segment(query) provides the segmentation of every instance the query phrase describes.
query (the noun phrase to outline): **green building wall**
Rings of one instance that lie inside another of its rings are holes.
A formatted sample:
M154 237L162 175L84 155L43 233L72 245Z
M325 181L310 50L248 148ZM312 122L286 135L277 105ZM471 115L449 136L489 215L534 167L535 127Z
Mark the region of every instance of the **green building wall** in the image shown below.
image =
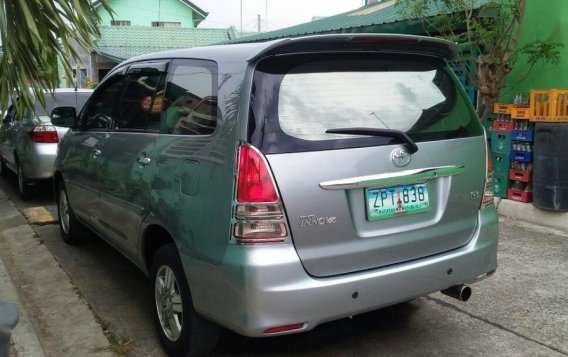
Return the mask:
M190 7L178 0L109 0L108 3L115 13L114 20L125 21L131 21L131 26L151 26L153 21L172 22L181 22L181 27L190 28L195 28L193 15L193 11ZM112 16L101 6L98 6L98 12L102 20L101 25L111 25Z
M518 84L519 80L525 76L529 67L525 58L521 57L507 78L506 85L501 94L501 102L513 102L516 93L528 93L531 89L568 88L568 0L527 0L527 7L519 45L522 46L535 40L549 40L562 42L565 46L561 50L561 59L558 65L538 63L526 78Z

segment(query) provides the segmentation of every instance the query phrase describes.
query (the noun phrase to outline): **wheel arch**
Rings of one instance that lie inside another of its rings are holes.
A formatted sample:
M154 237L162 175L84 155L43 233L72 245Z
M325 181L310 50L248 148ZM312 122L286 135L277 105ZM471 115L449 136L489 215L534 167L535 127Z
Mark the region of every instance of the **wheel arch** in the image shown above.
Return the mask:
M142 235L142 250L143 266L146 270L146 272L150 272L152 264L152 260L156 252L163 246L169 244L173 244L177 248L176 244L171 233L166 229L162 226L158 224L150 224L144 231Z

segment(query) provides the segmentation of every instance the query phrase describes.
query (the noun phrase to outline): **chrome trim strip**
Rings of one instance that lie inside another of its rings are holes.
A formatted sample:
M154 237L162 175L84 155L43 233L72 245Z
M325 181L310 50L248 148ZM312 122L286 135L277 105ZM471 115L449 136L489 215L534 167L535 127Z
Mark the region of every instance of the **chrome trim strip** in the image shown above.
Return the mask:
M465 166L451 165L453 166L444 166L410 170L373 175L350 178L323 182L319 184L320 188L327 190L340 190L362 188L372 187L381 188L398 185L402 185L420 183L435 179L441 177L451 176L463 173L465 170Z

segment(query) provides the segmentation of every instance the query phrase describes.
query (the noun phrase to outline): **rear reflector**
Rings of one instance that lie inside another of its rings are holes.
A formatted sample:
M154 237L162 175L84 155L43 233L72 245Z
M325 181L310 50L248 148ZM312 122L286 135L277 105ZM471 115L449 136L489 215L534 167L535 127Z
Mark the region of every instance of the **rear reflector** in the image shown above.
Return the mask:
M54 126L46 125L41 125L34 128L34 130L30 133L31 141L37 143L58 143L59 141L58 135L56 130Z
M304 327L304 323L297 323L295 324L287 325L269 328L264 331L265 334L270 334L283 332L295 330L298 330Z

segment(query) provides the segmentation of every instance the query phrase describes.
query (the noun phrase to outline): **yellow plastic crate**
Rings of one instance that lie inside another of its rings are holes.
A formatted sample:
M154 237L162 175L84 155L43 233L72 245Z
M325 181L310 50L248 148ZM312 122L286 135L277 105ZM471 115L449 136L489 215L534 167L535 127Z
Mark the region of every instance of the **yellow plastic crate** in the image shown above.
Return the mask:
M494 114L511 114L511 109L513 108L513 104L495 103L494 106L494 111L493 109Z
M530 120L536 122L568 122L568 89L551 89L547 90L531 90L530 111Z
M529 120L530 116L530 108L522 107L513 107L511 110L511 116L513 119L522 120Z
M555 112L556 122L568 122L568 89L566 90L557 90L556 95Z

